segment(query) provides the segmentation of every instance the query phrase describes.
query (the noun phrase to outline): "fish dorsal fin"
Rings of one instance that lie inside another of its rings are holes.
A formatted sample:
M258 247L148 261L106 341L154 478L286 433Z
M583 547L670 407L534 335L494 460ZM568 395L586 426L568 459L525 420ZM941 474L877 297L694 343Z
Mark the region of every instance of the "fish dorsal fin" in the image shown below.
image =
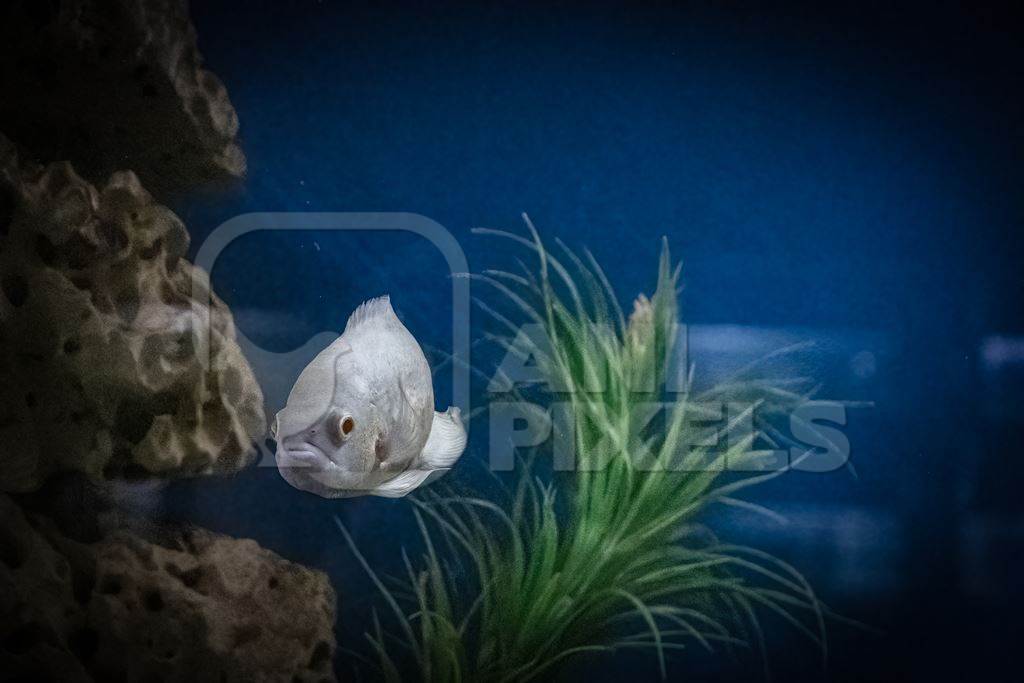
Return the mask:
M372 321L376 321L381 322L390 319L398 320L391 306L389 295L384 295L366 301L356 308L347 321L345 329L346 333L355 329Z

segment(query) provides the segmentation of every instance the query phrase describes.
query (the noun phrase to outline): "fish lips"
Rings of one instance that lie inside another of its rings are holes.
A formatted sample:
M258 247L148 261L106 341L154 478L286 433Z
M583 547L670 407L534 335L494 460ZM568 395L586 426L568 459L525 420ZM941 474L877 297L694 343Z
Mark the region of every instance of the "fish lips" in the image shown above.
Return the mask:
M286 448L279 443L276 453L279 474L295 488L327 498L349 497L361 495L365 495L373 484L367 482L366 473L347 471L334 462L319 448L312 444L304 443L297 443Z
M330 468L334 463L321 449L313 444L306 442L292 446L286 446L279 441L276 453L276 459L280 467L289 467L309 469L316 471L320 471Z

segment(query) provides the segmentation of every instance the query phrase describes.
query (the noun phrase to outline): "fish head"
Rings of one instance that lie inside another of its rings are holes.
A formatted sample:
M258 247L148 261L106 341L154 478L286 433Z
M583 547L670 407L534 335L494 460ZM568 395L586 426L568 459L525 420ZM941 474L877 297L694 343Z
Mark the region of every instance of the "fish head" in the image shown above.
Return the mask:
M295 487L325 496L340 495L341 490L355 492L373 487L383 478L375 452L381 431L382 418L370 395L370 388L357 371L341 362L336 353L321 353L300 375L290 393L285 406L276 416L271 427L272 436L277 442L276 457L281 475Z

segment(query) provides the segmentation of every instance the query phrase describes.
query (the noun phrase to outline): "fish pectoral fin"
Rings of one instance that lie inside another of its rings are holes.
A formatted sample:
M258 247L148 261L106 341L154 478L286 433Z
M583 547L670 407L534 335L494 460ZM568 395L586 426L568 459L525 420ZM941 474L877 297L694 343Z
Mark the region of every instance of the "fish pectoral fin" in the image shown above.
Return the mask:
M429 470L447 469L451 468L461 455L465 449L467 441L467 434L460 415L460 409L456 407L450 407L446 412L440 413L435 411L430 433L421 453L414 466L418 468Z
M403 472L386 482L372 489L366 490L368 494L382 497L393 498L403 497L417 488L440 475L439 471L411 469Z
M420 456L415 460L410 468L368 492L373 495L394 498L403 497L420 486L427 484L443 476L459 458L465 449L467 441L467 435L461 420L459 408L451 407L444 413L434 412L431 430Z

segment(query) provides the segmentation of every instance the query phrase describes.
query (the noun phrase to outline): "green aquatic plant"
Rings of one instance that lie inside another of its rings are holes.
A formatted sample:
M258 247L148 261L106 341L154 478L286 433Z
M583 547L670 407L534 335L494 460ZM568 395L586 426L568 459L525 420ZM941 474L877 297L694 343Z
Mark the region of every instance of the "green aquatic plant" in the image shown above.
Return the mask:
M627 321L602 269L587 251L582 258L559 243L571 270L547 250L527 218L531 238L483 229L529 248L539 260L538 273L487 272L477 278L497 290L546 337L528 348L546 379L564 393L574 424L576 470L536 477L536 455L517 469L515 484L502 503L474 496L419 493L411 499L426 548L420 565L405 557L406 576L390 589L366 561L339 520L338 527L379 590L398 626L387 631L377 616L367 637L382 678L396 681L414 675L425 681L526 681L550 676L576 654L634 649L651 650L664 676L667 651L694 645L712 651L750 646L765 650L759 614L770 613L794 627L826 654L825 608L803 577L786 563L758 549L723 543L698 518L709 506L719 503L774 514L733 495L786 470L738 476L729 471L756 469L766 453L752 449L756 437L772 439L771 427L754 416L780 411L804 399L791 382L773 382L752 376L749 368L726 383L696 394L689 367L683 392L670 404L656 429L650 426L650 403L660 400L677 328L679 267L672 268L667 245L662 250L654 296L638 298ZM708 401L747 399L750 407L712 435L727 448L688 446L708 442L707 426L696 426ZM511 352L523 353L519 327L492 307L478 302L509 334L490 337ZM762 429L744 434L739 425L757 423Z

